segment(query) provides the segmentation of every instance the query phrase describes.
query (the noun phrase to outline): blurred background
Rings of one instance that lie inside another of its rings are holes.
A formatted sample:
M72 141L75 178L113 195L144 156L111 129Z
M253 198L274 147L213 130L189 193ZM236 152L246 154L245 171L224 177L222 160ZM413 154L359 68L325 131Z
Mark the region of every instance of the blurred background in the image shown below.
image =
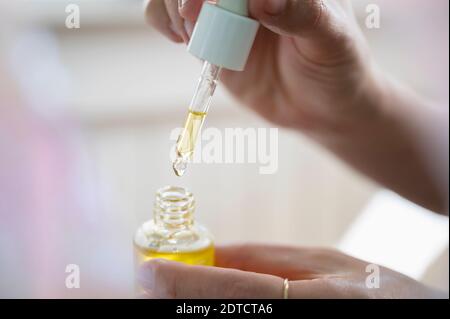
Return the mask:
M219 243L255 242L337 247L355 256L391 267L426 283L448 291L448 218L436 216L376 186L297 133L285 130L279 132L278 173L260 176L257 164L193 164L183 179L174 178L168 153L174 141L170 139L171 130L182 125L202 65L186 52L185 46L171 43L145 25L141 0L34 0L0 1L0 297L13 298L133 297L132 236L137 227L152 216L152 206L156 190L168 184L187 186L197 198L197 220L207 225ZM386 70L418 91L448 107L449 87L448 43L449 33L448 1L389 0L358 0L353 2L359 21L363 26L368 4L378 4L381 9L381 29L363 28L378 63ZM221 128L272 127L234 102L223 88L218 88L206 126ZM67 4L78 4L81 12L81 29L67 29L65 25ZM69 263L80 265L81 289L65 288L66 267Z

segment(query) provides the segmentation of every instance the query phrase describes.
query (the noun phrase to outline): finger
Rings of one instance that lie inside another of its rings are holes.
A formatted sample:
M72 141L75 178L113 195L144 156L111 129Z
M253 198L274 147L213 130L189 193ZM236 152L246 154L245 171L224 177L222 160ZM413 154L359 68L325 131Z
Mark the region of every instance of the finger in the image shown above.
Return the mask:
M164 0L148 0L145 7L146 19L149 24L173 41L178 43L183 42L182 37L175 31L170 18L168 14Z
M183 40L186 44L189 40L189 37L186 31L184 24L184 20L179 13L178 8L178 0L164 0L167 12L174 30Z
M314 256L318 250L314 250L309 248L296 248L283 246L265 245L236 245L238 246L216 247L216 265L221 267L230 268L234 268L242 270L269 274L292 280L316 278L320 276L316 270Z
M357 283L350 280L344 279L346 278L332 277L300 281L293 281L289 283L289 288L288 295L289 299L341 299L362 298L365 296L362 292L364 288L362 283Z
M212 298L217 299L228 298L232 299L239 298L281 298L283 290L283 279L275 276L215 267L195 266L191 266L175 262L163 260L153 260L144 264L141 268L138 277L139 283L145 291L151 292L151 295L157 298Z
M194 24L197 19L203 4L204 0L179 0L179 11L182 17L186 20Z
M313 30L327 26L326 22L329 17L328 15L327 8L322 0L249 0L249 8L252 16L257 19L263 24L275 32L299 36Z
M302 40L316 45L326 49L345 46L350 38L346 34L346 26L350 20L347 16L348 6L343 6L340 2L321 0L249 0L249 8L251 15L262 23L265 27L278 34L290 36L297 41Z

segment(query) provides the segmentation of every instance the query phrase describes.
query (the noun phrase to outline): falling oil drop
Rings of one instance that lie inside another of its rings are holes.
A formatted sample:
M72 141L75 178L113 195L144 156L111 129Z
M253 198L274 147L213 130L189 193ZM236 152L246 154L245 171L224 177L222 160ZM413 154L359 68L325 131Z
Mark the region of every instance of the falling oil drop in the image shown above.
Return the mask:
M187 163L186 159L181 156L177 156L176 160L173 163L173 169L175 173L178 177L182 177L184 174L187 168Z

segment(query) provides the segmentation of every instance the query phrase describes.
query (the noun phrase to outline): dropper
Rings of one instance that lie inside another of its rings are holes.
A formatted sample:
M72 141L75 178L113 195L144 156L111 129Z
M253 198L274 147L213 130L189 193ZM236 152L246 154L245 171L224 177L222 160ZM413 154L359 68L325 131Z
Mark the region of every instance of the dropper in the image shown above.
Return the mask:
M184 175L189 161L193 155L196 143L211 103L212 98L218 83L221 69L223 68L235 71L243 71L260 24L252 19L248 18L248 0L218 0L215 5L205 1L189 42L188 51L195 56L204 61L201 75L196 90L189 107L189 113L183 130L178 139L176 147L176 158L172 165L177 176Z

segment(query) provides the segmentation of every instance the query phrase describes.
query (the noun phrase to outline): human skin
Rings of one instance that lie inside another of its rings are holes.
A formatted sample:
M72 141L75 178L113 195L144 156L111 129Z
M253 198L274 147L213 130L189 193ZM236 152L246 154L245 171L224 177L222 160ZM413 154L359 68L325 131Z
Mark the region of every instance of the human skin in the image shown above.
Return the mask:
M216 267L192 266L160 259L145 263L140 269L138 276L139 283L144 291L141 298L177 298L182 299L225 298L229 299L262 298L276 299L283 297L283 283L285 278L289 279L289 298L323 298L327 299L348 298L446 298L444 294L437 292L410 278L386 268L380 267L379 276L380 280L378 288L365 283L369 274L366 268L370 263L359 260L330 249L303 248L263 245L244 245L238 246L218 247L216 251Z
M372 58L367 44L354 17L350 1L344 0L312 0L308 1L270 0L249 0L250 16L261 22L262 26L258 34L245 70L241 72L223 71L221 80L225 86L241 103L275 124L297 130L322 145L349 165L378 183L431 210L440 213L448 213L448 108L435 105L399 84L379 70ZM146 7L146 15L149 23L174 42L187 42L202 5L202 0L185 0L181 7L177 0L150 0Z
M436 105L393 80L379 69L371 57L367 44L354 18L350 0L249 0L250 16L262 23L245 70L241 72L223 71L221 80L225 86L241 103L275 124L298 131L320 144L352 167L373 180L418 204L438 213L448 214L448 108ZM149 261L141 268L141 284L146 290L146 298L281 298L283 278L291 280L289 292L291 298L426 298L445 297L408 277L388 269L381 268L379 289L368 289L365 284L367 263L331 250L262 246L225 247L217 250L217 267L196 267L160 260ZM183 0L180 7L177 0L152 0L147 3L146 12L148 22L172 41L187 43L204 0Z

